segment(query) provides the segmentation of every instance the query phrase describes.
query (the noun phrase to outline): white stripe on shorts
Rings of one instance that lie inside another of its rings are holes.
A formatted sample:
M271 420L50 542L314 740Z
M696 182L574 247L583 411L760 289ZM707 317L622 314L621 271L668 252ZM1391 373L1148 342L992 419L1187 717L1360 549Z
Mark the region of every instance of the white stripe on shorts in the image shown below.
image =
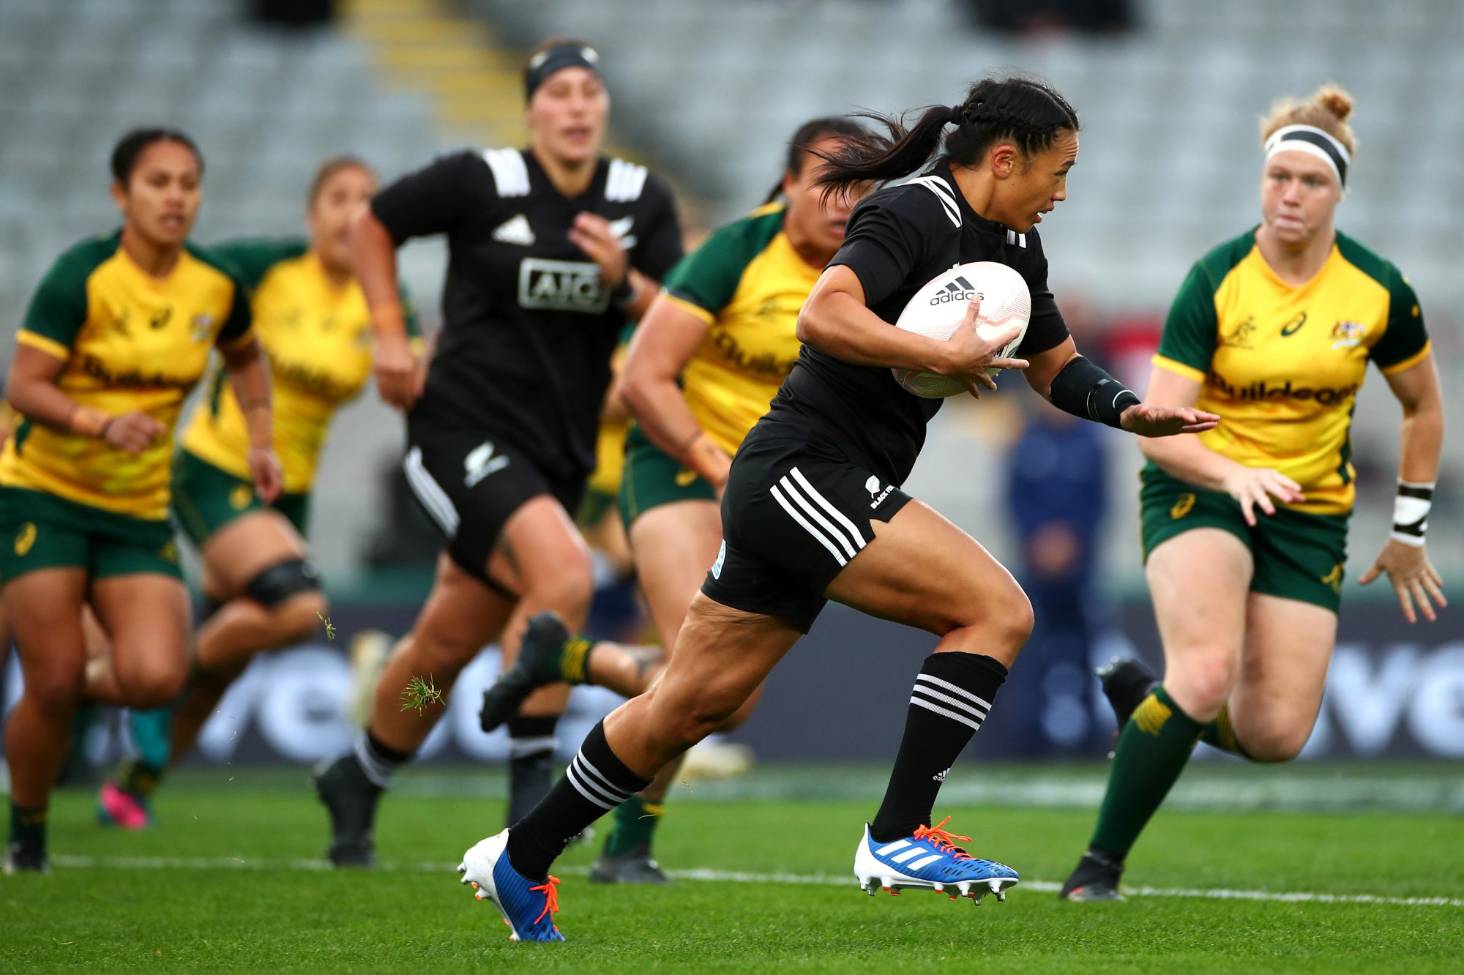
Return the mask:
M459 526L460 518L449 496L424 467L420 447L413 446L404 459L403 466L409 485L418 499L448 537L455 537Z
M795 465L790 472L793 478L802 486L809 496L829 512L846 529L853 540L857 548L862 549L866 544L861 534L853 523L838 509L826 500L813 486Z
M780 479L779 484L783 489L828 535L840 545L850 559L856 554L856 549L852 547L846 537L815 508L800 492L787 476Z

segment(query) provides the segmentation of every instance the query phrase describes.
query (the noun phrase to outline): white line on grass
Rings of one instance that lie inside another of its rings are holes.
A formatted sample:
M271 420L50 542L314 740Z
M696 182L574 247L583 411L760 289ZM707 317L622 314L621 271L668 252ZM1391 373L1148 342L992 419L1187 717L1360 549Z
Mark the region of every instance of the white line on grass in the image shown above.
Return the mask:
M1167 888L1125 886L1124 891L1127 896L1327 904L1365 904L1391 906L1464 908L1464 898L1441 897L1405 897L1362 894L1338 894L1258 890ZM321 872L333 869L328 861L316 859L283 859L228 857L106 857L58 855L51 858L54 865L68 869L207 870L240 870ZM706 869L670 870L672 878L689 881L754 884L855 887L852 879L822 874L764 873ZM454 866L438 862L389 862L378 865L378 870L453 874ZM1042 893L1056 893L1062 885L1049 881L1023 880L1019 889ZM587 868L571 867L560 871L569 875L586 875Z

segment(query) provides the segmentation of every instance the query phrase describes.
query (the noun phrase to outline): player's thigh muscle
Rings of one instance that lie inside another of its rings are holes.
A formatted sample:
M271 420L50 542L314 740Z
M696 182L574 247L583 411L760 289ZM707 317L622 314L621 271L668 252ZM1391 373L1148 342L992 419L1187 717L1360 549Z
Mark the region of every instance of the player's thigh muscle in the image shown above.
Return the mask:
M720 508L714 501L686 500L658 506L638 516L631 526L629 533L636 572L662 643L668 652L674 647L679 629L689 606L717 555L721 534Z
M1295 757L1308 738L1320 706L1330 659L1335 645L1337 616L1328 609L1306 602L1252 592L1248 599L1246 637L1242 657L1240 678L1230 698L1230 717L1237 739L1249 755L1262 761L1280 761Z
M1223 529L1197 528L1169 538L1151 552L1145 570L1165 655L1165 687L1181 708L1195 720L1208 721L1216 716L1237 677L1245 634L1248 593L1253 567L1250 551L1238 537Z
M249 582L262 571L283 561L307 557L306 544L285 516L271 509L262 509L241 516L219 529L204 542L202 553L209 579L214 587L215 596L235 597L242 593Z
M842 569L826 590L829 597L867 613L920 628L939 635L975 625L1020 631L1022 640L1031 626L1031 605L1013 577L980 543L924 503L912 499L888 522L871 522L876 538Z

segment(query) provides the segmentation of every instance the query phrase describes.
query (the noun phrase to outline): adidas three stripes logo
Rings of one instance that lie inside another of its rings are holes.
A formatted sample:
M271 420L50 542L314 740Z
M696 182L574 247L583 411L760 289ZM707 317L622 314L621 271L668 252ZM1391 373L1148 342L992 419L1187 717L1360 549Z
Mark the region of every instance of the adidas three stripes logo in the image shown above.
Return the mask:
M916 678L909 704L938 714L969 727L974 731L979 729L991 707L991 703L950 682L921 672Z
M566 777L571 784L587 801L608 811L622 804L633 794L633 790L627 791L616 786L587 760L582 751L577 754L566 769Z

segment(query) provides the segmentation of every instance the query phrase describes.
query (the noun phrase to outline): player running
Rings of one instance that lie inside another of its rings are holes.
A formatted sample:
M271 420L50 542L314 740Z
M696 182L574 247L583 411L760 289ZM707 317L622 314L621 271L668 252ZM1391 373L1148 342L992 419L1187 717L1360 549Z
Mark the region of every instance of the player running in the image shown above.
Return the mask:
M1035 226L1066 194L1066 177L1078 154L1078 120L1061 95L1037 82L1013 79L976 83L961 104L924 110L911 130L888 118L889 137L849 141L819 178L831 193L920 171L944 143L944 152L919 178L874 192L853 211L844 243L799 313L800 357L766 414L742 443L724 489L722 547L679 632L672 660L659 682L596 725L550 795L519 823L467 850L460 871L502 910L519 938L558 940L551 916L558 897L548 868L574 833L642 789L660 769L735 713L832 598L871 614L926 629L940 639L915 680L906 726L884 801L856 847L854 873L865 890L924 887L972 897L1001 892L1019 879L1011 867L967 855L944 820L932 824L934 799L956 757L982 722L1032 626L1031 606L1013 578L977 541L898 488L913 466L939 401L916 398L894 382L890 367L954 376L977 390L994 386L988 367L1025 369L1031 387L1068 412L1147 436L1209 429L1214 418L1195 409L1148 406L1077 352L1047 285L1047 264ZM908 300L922 285L957 263L997 260L1022 273L1030 288L1033 312L1018 360L999 357L1015 326L988 340L976 334L976 302L948 342L891 327Z
M261 497L272 499L281 491L281 470L273 451L269 376L253 334L243 286L215 256L187 242L202 199L203 159L190 139L174 129L142 129L127 134L112 151L112 195L124 219L120 232L79 242L56 260L36 290L20 330L7 384L8 399L23 418L0 453L0 568L6 614L19 649L25 689L6 730L6 752L11 775L11 815L5 870L45 870L48 796L69 747L70 723L82 692L87 662L82 609L90 605L112 648L111 681L86 693L103 703L143 708L164 705L177 694L187 676L190 611L168 515L173 432L183 401L205 371L211 350L218 347L243 412L247 443L244 468Z
M1135 660L1115 663L1102 676L1121 729L1104 801L1087 852L1060 891L1069 900L1116 900L1126 856L1188 761L1197 739L1256 762L1289 761L1301 751L1317 718L1335 640L1349 518L1355 497L1350 450L1351 417L1369 361L1378 366L1403 409L1398 490L1391 537L1360 581L1365 585L1386 572L1409 624L1446 605L1441 578L1426 556L1425 535L1443 440L1444 415L1439 381L1416 295L1397 267L1334 228L1352 157L1351 98L1338 88L1322 87L1308 102L1281 101L1262 122L1261 224L1212 250L1193 266L1170 309L1149 384L1151 401L1174 407L1197 405L1224 418L1222 427L1201 436L1144 443L1141 503L1145 571L1165 652L1164 684Z
M315 474L336 411L359 394L371 372L370 328L365 299L350 266L349 225L352 215L377 188L371 168L355 157L335 157L320 165L307 194L308 239L246 240L221 244L212 251L239 271L250 290L254 323L273 375L275 443L283 463L283 492L269 503L255 492L248 473L248 437L243 410L221 371L212 377L207 398L193 414L174 460L172 502L176 520L202 555L206 615L197 632L193 665L183 694L173 707L131 713L130 731L140 757L123 764L113 780L103 785L98 799L104 820L132 829L148 824L147 800L166 766L185 757L226 690L256 653L292 645L322 627L329 610L305 541ZM416 332L415 317L407 314L408 332Z
M672 648L685 613L717 551L722 529L717 500L736 450L792 368L800 346L794 331L798 310L841 243L854 198L848 194L825 196L817 180L816 153L838 152L844 138L862 136L863 130L849 119L815 118L801 126L790 141L785 169L767 204L720 229L668 274L663 292L642 322L621 379L622 393L638 420L629 433L619 507L629 536L637 575L663 645ZM485 695L482 726L488 731L509 718L525 696L537 687L560 681L599 684L631 698L645 690L661 671L663 662L655 649L573 638L558 619L548 614L531 619L518 660ZM667 765L648 789L617 808L612 831L589 877L598 882L665 883L667 878L651 856L651 842L679 761ZM753 698L728 724L734 726L754 702Z
M317 789L332 817L330 857L336 864L369 864L373 858L372 825L378 799L396 770L410 759L444 711L442 698L405 711L400 696L416 680L446 695L464 665L496 638L511 664L529 614L553 609L572 627L582 627L593 590L590 554L571 520L593 465L598 418L610 377L610 361L622 324L643 314L657 290L657 282L681 256L680 231L669 189L643 166L599 156L610 110L595 51L580 41L550 40L530 55L524 76L531 147L451 154L383 189L354 224L353 249L376 335L378 385L385 400L409 410L405 471L416 498L447 540L431 593L411 632L399 642L378 681L372 714L353 751L317 774ZM411 237L448 234L450 260L444 295L444 326L427 376L407 348L396 284L395 248ZM536 693L510 722L510 821L516 821L551 785L555 726L569 690L563 685Z

